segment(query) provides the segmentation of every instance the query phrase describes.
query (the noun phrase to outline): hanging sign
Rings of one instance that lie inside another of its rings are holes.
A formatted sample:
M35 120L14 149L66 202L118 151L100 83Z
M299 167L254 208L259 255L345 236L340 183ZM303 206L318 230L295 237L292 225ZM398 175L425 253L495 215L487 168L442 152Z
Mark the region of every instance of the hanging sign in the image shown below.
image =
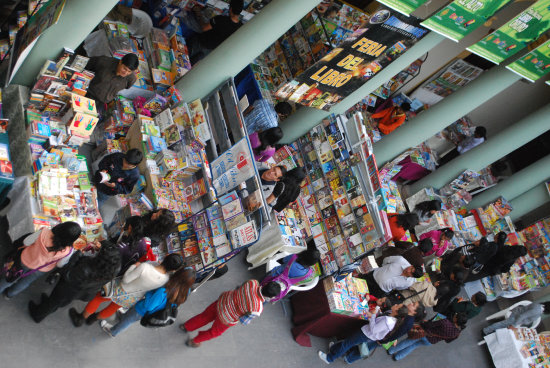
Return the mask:
M518 60L507 66L507 68L520 75L529 81L533 82L550 72L550 39Z
M530 43L536 40L542 34L550 28L550 0L539 0L535 4L528 8L501 27L467 49L468 50L494 63L498 64L524 48Z
M470 33L479 27L494 14L512 0L455 0L430 18L420 24L429 29L457 42Z
M281 86L276 93L277 97L307 106L327 110L360 87L382 69L396 59L409 48L429 32L420 26L420 20L414 17L407 17L395 11L383 9L377 12L370 18L366 28L359 29L347 37L344 42L293 80Z
M408 16L422 5L428 1L426 0L379 0L377 1L403 14Z

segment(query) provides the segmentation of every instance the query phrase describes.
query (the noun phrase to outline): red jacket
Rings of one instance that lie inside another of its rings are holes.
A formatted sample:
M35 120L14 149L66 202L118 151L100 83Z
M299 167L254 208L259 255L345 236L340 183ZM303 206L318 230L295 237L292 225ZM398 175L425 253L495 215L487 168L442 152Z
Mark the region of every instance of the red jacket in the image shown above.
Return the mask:
M406 114L394 115L394 111L399 107L396 106L392 106L370 116L375 119L379 119L378 125L378 129L385 135L390 134L394 130L404 123L406 119Z

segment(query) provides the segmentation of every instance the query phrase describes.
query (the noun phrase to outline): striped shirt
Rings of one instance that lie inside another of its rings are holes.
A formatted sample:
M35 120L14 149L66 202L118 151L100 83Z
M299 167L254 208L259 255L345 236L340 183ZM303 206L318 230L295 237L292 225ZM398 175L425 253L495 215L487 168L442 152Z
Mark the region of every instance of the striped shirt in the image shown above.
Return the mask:
M223 323L229 326L237 324L240 318L246 315L251 314L259 317L263 310L263 303L265 300L261 293L259 282L256 280L249 280L236 290L224 292L219 297L217 305L217 312L219 320Z

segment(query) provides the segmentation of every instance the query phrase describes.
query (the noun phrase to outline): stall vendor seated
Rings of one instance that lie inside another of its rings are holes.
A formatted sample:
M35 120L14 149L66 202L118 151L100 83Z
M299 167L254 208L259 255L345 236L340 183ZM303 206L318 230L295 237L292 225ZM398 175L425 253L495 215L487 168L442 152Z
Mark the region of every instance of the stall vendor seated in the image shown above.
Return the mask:
M266 199L267 204L272 204L276 199L276 195L272 194L276 185L282 178L286 174L287 170L284 166L273 166L270 164L263 162L257 162L256 165L257 165L261 181L262 189L264 196Z

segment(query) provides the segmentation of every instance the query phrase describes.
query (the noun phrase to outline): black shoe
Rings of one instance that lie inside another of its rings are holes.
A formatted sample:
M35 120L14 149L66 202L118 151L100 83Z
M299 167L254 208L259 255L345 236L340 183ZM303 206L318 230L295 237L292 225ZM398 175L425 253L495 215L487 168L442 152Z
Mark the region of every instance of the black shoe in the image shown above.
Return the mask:
M37 312L38 305L31 300L28 304L29 313L31 317L36 323L40 323L42 319L37 316Z
M72 322L75 327L79 327L82 326L85 320L82 314L78 313L75 308L70 308L69 311L69 315Z
M87 318L86 319L86 325L91 325L97 321L98 319L98 315L97 313L93 313Z
M41 293L41 303L43 303L48 299L48 295L45 293Z

